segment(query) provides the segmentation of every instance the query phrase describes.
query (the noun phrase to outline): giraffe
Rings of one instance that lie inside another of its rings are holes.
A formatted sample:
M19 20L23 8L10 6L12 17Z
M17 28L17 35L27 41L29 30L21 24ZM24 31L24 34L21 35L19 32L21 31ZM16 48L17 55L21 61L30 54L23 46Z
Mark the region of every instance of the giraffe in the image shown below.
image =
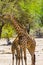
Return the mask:
M16 58L16 65L17 65L17 61L18 61L18 65L20 65L20 49L18 43L19 43L19 39L20 38L16 37L12 44L11 48L12 54L12 65L14 65L14 54L16 49L16 55L17 53Z
M27 48L31 56L32 64L33 65L35 65L35 50L36 44L35 40L31 37L30 36L27 32L27 31L24 30L19 24L15 18L11 15L4 15L3 18L6 19L11 19L12 22L18 34L19 40L19 44L21 49L22 48L24 52L24 55L25 65L27 65L26 60L26 50ZM12 46L13 46L13 45L12 44ZM14 50L14 49L13 48L13 50Z

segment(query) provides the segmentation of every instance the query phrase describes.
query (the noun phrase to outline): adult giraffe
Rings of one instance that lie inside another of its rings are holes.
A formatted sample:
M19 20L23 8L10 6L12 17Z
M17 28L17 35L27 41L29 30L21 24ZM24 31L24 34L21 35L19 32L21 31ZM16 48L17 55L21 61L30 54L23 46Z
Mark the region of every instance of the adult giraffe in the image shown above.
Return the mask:
M17 43L21 46L19 47L22 48L24 52L25 65L27 65L26 60L26 47L30 53L32 61L32 65L35 65L35 50L36 44L35 40L31 37L29 35L27 32L27 31L24 30L19 24L15 18L11 15L7 15L9 14L3 16L4 19L11 19L12 22L17 32L19 40L19 43ZM13 51L15 50L13 49L12 47ZM13 45L12 44L12 46L13 46ZM14 54L13 55L14 57Z
M14 54L16 49L16 65L17 65L17 61L19 60L18 65L20 65L20 57L19 59L20 55L20 48L18 43L19 41L18 42L18 37L16 37L16 38L12 43L11 52L12 50L12 57L13 61L12 59L12 65L14 65ZM0 18L3 24L4 23L5 25L5 18L4 20L3 15L1 15ZM1 27L1 31L0 32L2 32L2 25ZM1 34L0 33L0 35L1 35Z

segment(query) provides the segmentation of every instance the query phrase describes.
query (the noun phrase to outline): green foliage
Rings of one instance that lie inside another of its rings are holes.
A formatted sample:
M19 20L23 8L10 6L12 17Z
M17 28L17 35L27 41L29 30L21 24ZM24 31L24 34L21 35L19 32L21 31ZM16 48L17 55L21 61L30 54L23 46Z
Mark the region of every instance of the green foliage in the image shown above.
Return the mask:
M0 14L8 14L6 13L12 14L18 19L20 23L25 25L25 27L27 23L30 24L30 25L32 29L35 28L33 29L39 28L43 26L43 0L0 0ZM12 36L14 31L13 32L13 28L12 30L10 25L9 27L9 23L7 27L7 23L3 28L2 37L7 36L6 35L5 33L7 32L9 37ZM7 29L4 29L5 28ZM4 36L3 36L3 35L4 35Z
M13 37L16 33L16 31L13 26L9 24L5 24L5 25L2 30L2 37Z

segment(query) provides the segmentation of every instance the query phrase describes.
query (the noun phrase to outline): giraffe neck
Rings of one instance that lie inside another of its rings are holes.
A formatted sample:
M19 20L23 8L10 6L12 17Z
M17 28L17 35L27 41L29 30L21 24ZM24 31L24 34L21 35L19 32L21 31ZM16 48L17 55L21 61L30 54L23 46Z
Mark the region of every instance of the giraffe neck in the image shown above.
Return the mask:
M23 27L22 29L22 26L14 19L12 19L12 22L17 32L18 36L25 35L27 38L28 39L30 40L31 38L27 32L26 29L25 31Z
M24 30L15 19L12 19L12 22L18 34L22 33L23 31L24 33Z

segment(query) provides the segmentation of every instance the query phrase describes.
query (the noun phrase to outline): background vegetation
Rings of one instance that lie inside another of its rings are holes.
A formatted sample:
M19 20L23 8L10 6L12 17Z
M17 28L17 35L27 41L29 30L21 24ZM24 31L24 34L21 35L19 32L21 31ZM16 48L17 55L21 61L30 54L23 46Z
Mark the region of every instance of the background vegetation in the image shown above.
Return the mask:
M0 0L0 14L8 14L6 13L12 14L20 21L18 22L22 24L20 25L24 25L26 27L27 24L30 24L30 33L34 34L33 33L35 32L36 34L36 30L37 32L40 28L40 30L43 34L43 0ZM12 37L15 33L15 30L13 26L9 23L7 25L6 23L2 30L2 37L6 37L8 33L8 37ZM1 24L0 23L0 25L1 25ZM7 33L7 34L6 35L6 33Z

